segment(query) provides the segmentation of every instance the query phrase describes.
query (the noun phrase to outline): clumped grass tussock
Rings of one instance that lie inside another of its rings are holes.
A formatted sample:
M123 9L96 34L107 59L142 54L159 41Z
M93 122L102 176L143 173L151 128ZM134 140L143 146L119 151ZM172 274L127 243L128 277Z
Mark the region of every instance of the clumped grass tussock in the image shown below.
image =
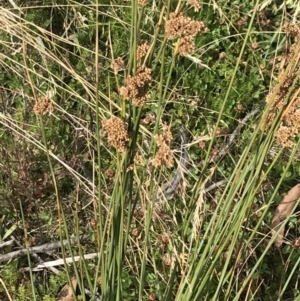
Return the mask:
M299 295L297 273L299 262L297 200L293 200L294 207L283 215L276 215L276 226L271 225L275 210L286 192L298 183L299 105L299 28L296 24L297 15L296 2L279 6L267 1L173 1L57 1L53 2L13 0L0 6L0 96L0 152L1 156L0 189L1 218L0 233L0 297L9 300L196 300L296 300ZM50 243L58 241L61 247L54 249ZM8 260L2 256L18 251ZM44 263L52 266L47 268L38 266Z

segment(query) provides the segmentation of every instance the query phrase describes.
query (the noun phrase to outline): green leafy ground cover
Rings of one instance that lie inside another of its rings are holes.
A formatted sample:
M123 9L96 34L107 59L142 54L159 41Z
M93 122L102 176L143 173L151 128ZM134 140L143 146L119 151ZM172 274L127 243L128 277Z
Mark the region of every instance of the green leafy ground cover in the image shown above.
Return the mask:
M0 200L1 208L0 243L13 238L20 244L1 248L1 256L22 247L36 246L88 234L84 241L37 255L45 261L100 252L98 257L56 267L60 274L46 269L36 271L37 260L32 253L0 263L0 300L68 300L58 294L62 287L76 277L77 285L72 293L74 300L97 300L96 291L105 300L295 300L299 297L298 281L299 251L293 242L298 236L297 209L286 222L285 242L281 248L274 247L270 225L276 207L286 192L299 181L298 138L295 134L293 148L283 150L275 140L275 132L280 124L276 118L267 132L262 129L267 109L266 99L286 65L280 58L298 39L284 29L284 24L297 22L299 3L291 1L285 4L268 1L202 1L199 10L191 5L197 1L71 1L15 1L1 3L0 12L0 93L0 167ZM185 127L188 137L189 166L184 172L184 178L173 197L158 208L154 204L161 186L174 176L180 162L180 125ZM175 11L183 20L171 38L166 27ZM184 45L185 41L193 22L202 22L203 29L195 35ZM161 146L156 135L168 132L167 125L174 139L161 138L166 157L157 158ZM241 130L224 156L214 160L229 142L232 134L240 125ZM116 116L123 121L127 136L117 121L106 127L104 121ZM138 76L142 66L151 69L151 80L146 80L146 74ZM258 107L258 112L241 125L241 120ZM145 53L139 58L142 43L149 44ZM113 68L120 57L124 64L117 70ZM191 53L180 53L183 46ZM116 150L120 145L124 147L123 153ZM135 98L144 101L136 106ZM287 93L287 104L293 97Z

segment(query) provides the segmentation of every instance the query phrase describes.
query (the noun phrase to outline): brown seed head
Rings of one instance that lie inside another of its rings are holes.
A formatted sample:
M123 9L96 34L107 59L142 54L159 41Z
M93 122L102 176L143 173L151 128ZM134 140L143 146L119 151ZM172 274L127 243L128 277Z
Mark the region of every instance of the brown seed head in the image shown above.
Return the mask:
M134 163L138 165L142 165L144 163L144 159L141 154L137 153L136 153L134 157Z
M224 60L226 57L226 53L225 52L221 52L220 54L219 52L219 58L220 60Z
M269 20L266 14L266 11L264 10L260 12L259 15L259 23L263 26L268 26L270 22L270 18Z
M107 168L109 169L105 170L104 174L105 178L109 179L113 179L115 176L115 170L111 168Z
M164 232L161 236L161 241L163 245L167 245L170 241L170 237L168 233Z
M194 8L194 11L197 12L200 10L201 6L200 1L198 0L187 0L187 3Z
M151 69L144 66L142 66L138 68L136 75L132 77L130 75L125 81L125 85L120 88L120 95L126 99L127 100L132 99L133 103L137 106L143 106L146 101L149 97L149 93L148 92L149 86L152 80L151 74L152 70Z
M195 37L198 33L202 32L206 32L208 29L204 22L200 21L195 21L181 13L170 13L170 18L166 23L165 29L166 33L168 39L183 38L187 36L190 36Z
M245 111L245 107L241 104L237 104L235 107L235 110L240 113Z
M171 151L170 146L169 146L173 138L170 130L170 126L164 125L163 130L163 134L161 135L155 135L154 138L158 146L159 147L155 156L152 162L153 166L157 167L159 166L163 166L165 165L170 167L173 166L174 162L173 156Z
M153 301L157 300L157 298L155 293L150 293L148 299L150 300L148 301Z
M141 41L141 42L137 48L137 58L138 60L144 57L147 53L149 49L149 45L147 41Z
M242 18L237 21L237 26L240 27L241 27L247 23L248 17L249 16L243 16Z
M116 150L120 152L124 152L126 149L127 141L129 141L129 137L125 123L121 118L116 117L112 117L108 119L102 121L102 126L103 126L107 133L107 140L109 144L116 148Z
M149 0L138 0L138 4L142 6L146 6L148 4Z
M169 267L172 266L172 258L169 254L165 254L163 257L163 263L164 265Z
M300 238L298 237L299 238L294 239L292 243L293 248L299 248L300 246Z
M166 35L168 39L174 39L178 38L180 39L177 51L180 55L185 55L193 53L195 50L195 44L194 39L197 34L201 32L206 32L208 29L205 24L201 21L195 21L181 13L174 13L176 12L170 14L170 19L166 22L165 29Z
M34 113L37 115L42 115L48 112L53 112L54 106L53 108L53 104L50 98L45 96L43 96L37 99L33 108Z
M261 69L262 71L266 69L266 65L264 64L260 64L259 67L260 71Z
M163 128L163 136L165 143L170 144L173 139L172 132L171 134L170 126L166 125L164 125Z
M124 60L120 57L119 57L114 60L112 60L110 67L113 69L115 74L116 74L120 71L124 69L125 65Z
M164 144L160 146L153 160L152 161L153 166L157 167L167 165L165 166L172 167L174 163L174 162L171 150L169 146L165 144Z
M156 119L156 115L154 113L150 112L151 113L147 113L146 117L142 119L141 124L146 126L154 123Z
M195 52L195 45L194 38L191 36L187 36L183 38L181 38L179 47L178 48L178 53L181 55L186 55L191 54Z
M206 145L204 141L200 141L199 144L200 149L204 150L206 147Z
M145 215L142 209L136 209L134 212L134 217L139 220L143 220L145 216Z
M276 131L275 135L277 142L278 142L284 147L291 147L293 146L293 142L290 139L290 138L293 134L293 132L290 127L284 126L280 126L280 128Z
M131 228L130 234L131 232L132 236L137 237L140 235L140 232L138 228L133 228L132 230Z
M287 34L288 35L292 37L299 37L300 35L300 27L298 25L290 23L285 23L282 28L283 28L283 29Z
M253 42L251 45L252 50L257 50L259 48L259 44L257 42Z
M294 144L291 139L292 138L294 137L299 133L300 129L300 97L293 97L291 102L286 109L283 114L282 119L282 124L275 134L277 141L278 142L282 144L282 146L287 147L292 147ZM298 91L295 93L299 93Z

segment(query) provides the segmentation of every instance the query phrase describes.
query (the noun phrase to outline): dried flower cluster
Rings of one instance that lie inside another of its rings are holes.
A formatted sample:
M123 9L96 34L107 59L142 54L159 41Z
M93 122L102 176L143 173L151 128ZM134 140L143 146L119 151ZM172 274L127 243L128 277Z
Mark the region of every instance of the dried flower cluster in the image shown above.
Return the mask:
M300 131L300 88L298 83L294 84L300 70L299 66L300 64L300 43L296 42L283 54L279 57L276 57L275 68L279 73L276 84L273 88L273 91L265 98L270 107L270 112L268 115L267 123L265 129L268 130L271 126L279 110L285 107L281 117L281 124L278 130L276 131L275 136L278 143L285 147L292 147L294 144L292 140ZM286 24L282 27L290 36L295 37L299 42L300 33L300 29L297 25L291 24ZM286 95L290 95L288 100L286 99Z
M148 299L149 301L153 301L158 300L158 299L155 293L150 293L148 297Z
M142 6L146 6L147 5L149 1L147 0L138 0L138 4Z
M300 29L298 25L290 23L286 23L283 25L283 29L289 36L299 38L300 34Z
M120 88L120 95L126 99L127 100L132 99L133 103L137 106L139 107L143 106L146 101L149 97L150 96L148 92L149 86L152 80L151 74L152 70L151 69L144 66L140 66L137 71L136 75L132 77L130 75L125 81L125 85Z
M166 22L166 26L165 28L168 39L182 38L188 36L190 36L195 37L198 33L202 31L206 31L207 29L206 25L201 21L195 21L181 13L172 13L170 14L170 18L171 19Z
M52 101L49 97L43 96L37 99L33 108L34 113L37 115L42 115L48 112L52 112L54 108L53 105Z
M208 29L205 24L201 21L195 21L181 13L170 13L170 19L166 23L165 29L166 33L168 39L174 39L179 38L180 40L177 51L181 55L186 55L195 52L195 44L194 39L197 34L201 32L206 32Z
M292 147L294 144L291 138L295 137L299 132L300 128L300 97L297 97L285 112L283 118L283 122L282 124L276 132L275 135L277 142L279 142L282 146L287 147Z
M174 255L169 255L171 254L168 253L164 254L162 261L163 264L168 267L172 267L170 268L173 269L175 265L175 261L176 259Z
M112 179L114 178L116 173L114 169L110 168L109 167L106 171L105 169L104 175L106 179Z
M265 10L261 10L263 11L260 11L258 16L259 24L265 27L269 25L271 20L268 18Z
M109 144L113 146L116 150L120 152L124 152L126 149L127 141L129 141L129 137L126 125L124 121L120 118L116 117L112 117L110 118L102 121L102 125L106 131L107 133L107 140Z
M137 48L137 58L138 60L144 57L147 53L149 49L149 45L147 41L141 41Z
M170 126L164 126L163 129L163 134L161 135L155 135L154 138L158 146L158 149L156 154L152 162L153 166L157 167L159 166L163 166L165 165L169 167L173 166L174 161L170 147L170 144L173 138L170 130Z
M144 164L144 160L143 156L139 153L136 153L134 157L134 163L138 165L140 165Z
M251 45L251 49L253 50L257 50L259 48L259 44L257 42L253 42Z
M186 0L189 5L193 7L195 12L198 12L200 10L201 6L200 1L198 0Z
M242 27L243 26L247 23L248 19L248 16L243 16L243 17L239 19L236 23L238 27Z
M124 60L120 57L119 57L114 60L112 60L112 62L110 66L113 69L115 74L116 74L120 71L124 69L125 65Z
M142 119L141 122L142 125L146 126L154 123L156 119L156 115L152 112L150 112L145 116L146 117Z

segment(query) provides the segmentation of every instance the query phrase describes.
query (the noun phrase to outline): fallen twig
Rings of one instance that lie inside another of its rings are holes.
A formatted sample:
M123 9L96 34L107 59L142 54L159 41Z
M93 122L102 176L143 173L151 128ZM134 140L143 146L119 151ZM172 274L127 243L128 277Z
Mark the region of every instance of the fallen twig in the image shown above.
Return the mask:
M41 264L44 262L41 258L40 256L35 253L30 254ZM20 247L23 249L24 247L16 240L14 236L11 236L13 241ZM53 267L49 267L50 270L57 275L58 275L59 271L55 268Z
M37 253L46 253L50 250L59 248L63 245L64 246L66 246L69 242L67 239L60 242L60 241L49 243L44 244L39 246L36 246L28 248L23 248L19 250L11 252L6 254L0 255L0 262L7 261L16 258L20 257L27 254L28 251L30 254ZM76 237L72 237L71 239L70 237L70 244L74 244L78 242L78 238ZM87 238L88 236L86 235L82 235L79 240L82 240Z
M239 134L240 135L241 130L246 123L249 119L260 111L258 107L257 109L255 109L248 114L241 120L236 128L233 132L229 137L228 141L224 146L219 152L218 154L210 159L210 162L215 162L217 161L226 154L228 150L233 143Z
M14 244L15 240L13 239L10 240L5 242L0 243L0 248L2 248L8 246L12 246Z
M185 128L181 125L179 132L180 132L181 142L181 152L180 156L179 165L175 174L173 178L167 183L163 184L163 185L159 190L158 196L155 202L157 206L159 204L160 205L163 200L167 200L171 199L173 195L174 195L178 186L183 179L184 170L187 169L188 164L189 160L188 149L187 145L188 141L188 137Z
M222 180L218 181L218 182L213 184L206 188L204 188L204 193L206 193L214 189L227 183L229 181L225 179Z
M10 235L10 236L12 239L10 241L4 242L0 244L0 248L2 247L9 246L13 246L11 245L15 244L21 248L23 249L24 247L17 241L13 235ZM30 254L41 264L44 262L44 261L41 259L42 258L35 253ZM59 272L56 268L52 267L49 267L49 268L53 273L58 274Z
M78 261L84 258L85 259L92 259L100 255L98 254L100 253L92 253L90 254L86 254L82 256L78 256L70 257L66 258L65 260L61 259L56 260L47 262L40 262L36 267L32 268L29 267L20 269L23 272L27 272L31 270L33 272L38 272L44 269L44 268L48 268L56 270L55 274L59 275L60 271L53 267L56 266L64 265L65 262L70 263ZM91 291L85 288L84 291L87 296L92 297L92 295ZM97 295L96 300L97 301L101 301L102 297Z
M65 260L61 259L45 262L39 264L33 268L32 267L32 271L40 271L41 269L64 265L65 262L68 263L76 262L81 260L82 259L92 259L100 255L98 254L100 253L93 253L89 254L86 254L82 256L76 256L65 258ZM28 266L27 268L23 268L22 271L29 271L30 269Z

